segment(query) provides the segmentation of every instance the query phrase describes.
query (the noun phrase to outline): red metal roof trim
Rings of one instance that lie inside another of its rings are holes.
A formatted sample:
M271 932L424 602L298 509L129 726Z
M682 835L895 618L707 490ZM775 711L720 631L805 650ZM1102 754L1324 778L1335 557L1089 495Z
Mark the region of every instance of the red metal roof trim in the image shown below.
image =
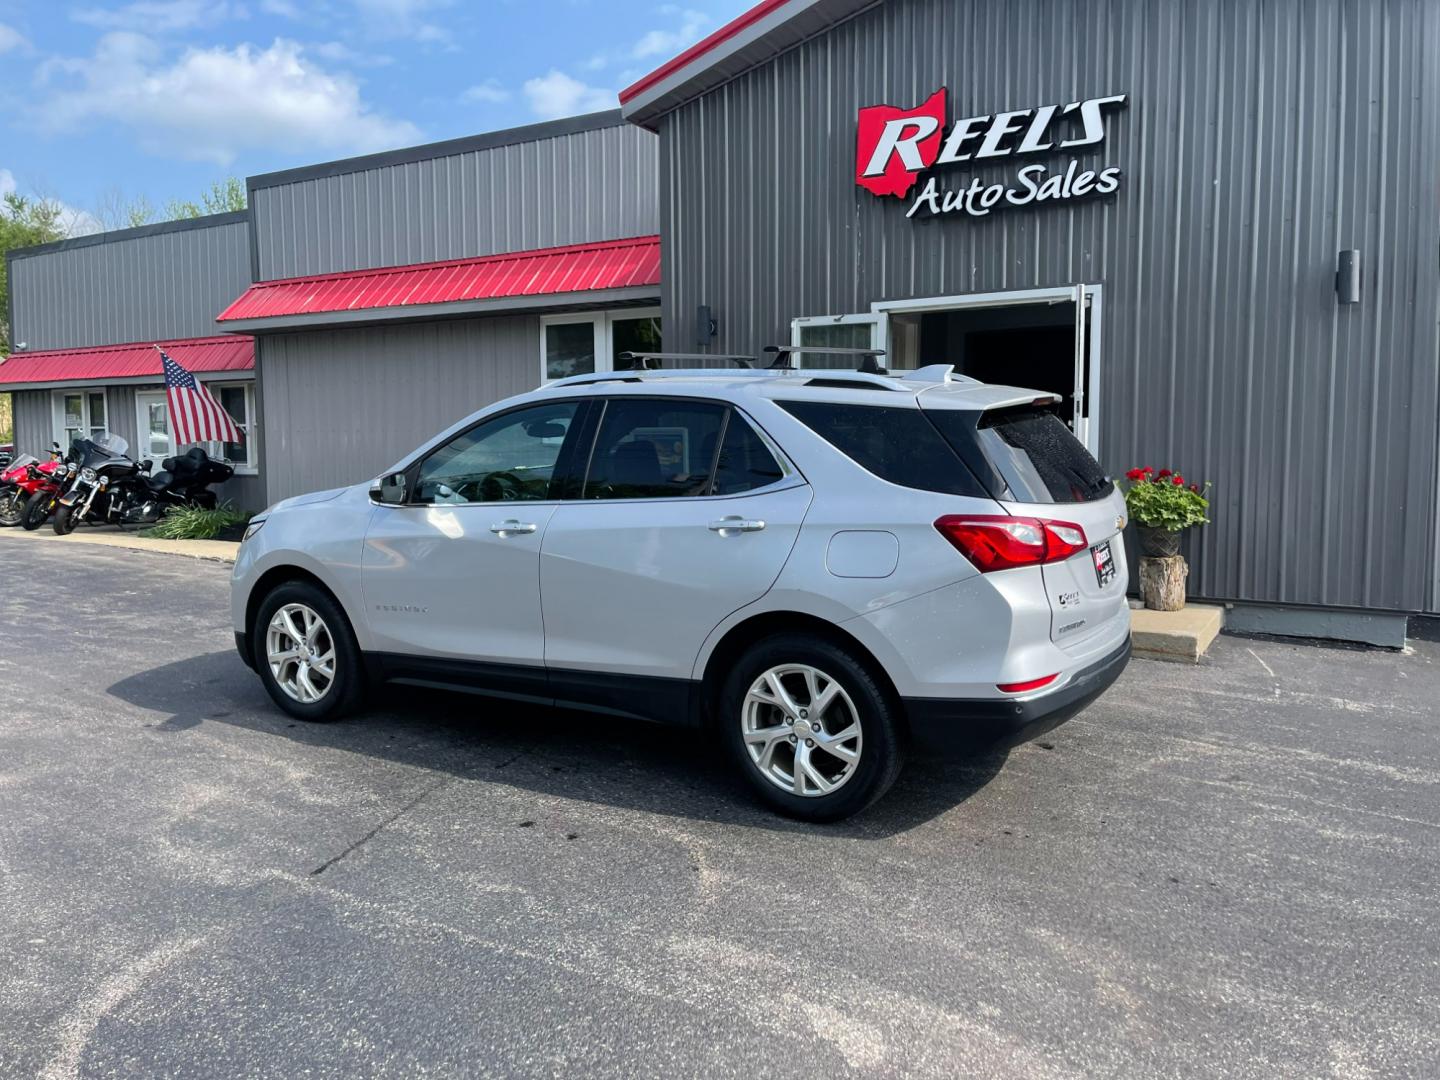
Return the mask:
M620 91L618 98L622 105L628 103L632 99L765 17L775 10L784 6L791 0L765 0L745 12L636 82Z
M463 259L320 275L255 283L219 315L217 322L230 321L601 290L660 284L660 243L657 235Z
M215 337L141 342L69 349L38 350L14 353L0 363L0 386L42 383L55 383L107 379L152 377L159 381L163 379L162 362L153 345L158 344L174 359L192 373L246 371L254 369L254 338L242 335L227 334Z

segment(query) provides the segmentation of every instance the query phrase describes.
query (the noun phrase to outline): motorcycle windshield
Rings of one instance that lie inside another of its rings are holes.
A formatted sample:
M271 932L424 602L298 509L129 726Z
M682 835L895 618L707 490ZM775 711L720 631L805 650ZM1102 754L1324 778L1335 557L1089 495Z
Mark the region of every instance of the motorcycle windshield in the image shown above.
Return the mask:
M129 447L128 441L121 436L107 431L96 436L91 440L95 446L107 451L111 456L122 457L127 455Z
M79 453L80 462L83 466L97 469L111 463L125 461L129 443L122 437L108 433L104 433L89 440L77 441L74 446Z
M4 478L10 478L11 472L22 477L26 475L26 466L38 463L35 457L26 453L13 459L4 469Z

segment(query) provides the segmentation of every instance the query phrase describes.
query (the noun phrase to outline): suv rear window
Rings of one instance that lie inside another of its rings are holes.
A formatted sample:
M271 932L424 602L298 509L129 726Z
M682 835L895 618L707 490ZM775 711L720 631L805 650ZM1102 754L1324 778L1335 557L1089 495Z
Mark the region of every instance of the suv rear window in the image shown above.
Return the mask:
M1100 500L1110 495L1114 485L1097 462L1059 417L1049 410L1031 405L980 412L956 410L929 410L926 414L951 446L972 466L997 500L1026 503L1073 503Z
M884 480L906 487L940 493L981 497L986 495L971 472L919 409L791 400L776 403L862 467Z

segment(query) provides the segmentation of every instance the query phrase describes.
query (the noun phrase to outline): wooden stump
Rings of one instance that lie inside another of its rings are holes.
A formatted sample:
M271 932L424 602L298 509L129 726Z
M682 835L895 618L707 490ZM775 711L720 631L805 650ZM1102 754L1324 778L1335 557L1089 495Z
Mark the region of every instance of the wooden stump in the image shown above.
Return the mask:
M1188 566L1183 555L1153 557L1145 556L1141 558L1139 575L1142 596L1146 607L1153 610L1178 611L1184 608L1186 600L1186 579L1188 575Z

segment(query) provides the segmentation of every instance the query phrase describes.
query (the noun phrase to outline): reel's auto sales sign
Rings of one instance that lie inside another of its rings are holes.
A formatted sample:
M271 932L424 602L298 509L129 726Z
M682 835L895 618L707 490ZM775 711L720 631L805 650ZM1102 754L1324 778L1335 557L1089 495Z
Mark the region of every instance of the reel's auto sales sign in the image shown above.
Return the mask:
M1106 111L1125 105L1127 95L1114 95L957 120L946 132L947 90L942 87L916 108L906 110L882 104L859 109L857 133L856 183L876 195L907 199L922 175L937 167L967 163L984 166L992 160L1036 154L1083 150L1104 143ZM1121 172L1115 165L1086 169L1073 155L1064 166L1035 163L1020 167L1005 181L986 183L974 176L963 186L942 187L939 178L930 174L913 200L905 216L963 213L982 218L997 209L1066 201L1093 195L1109 195L1118 189Z

